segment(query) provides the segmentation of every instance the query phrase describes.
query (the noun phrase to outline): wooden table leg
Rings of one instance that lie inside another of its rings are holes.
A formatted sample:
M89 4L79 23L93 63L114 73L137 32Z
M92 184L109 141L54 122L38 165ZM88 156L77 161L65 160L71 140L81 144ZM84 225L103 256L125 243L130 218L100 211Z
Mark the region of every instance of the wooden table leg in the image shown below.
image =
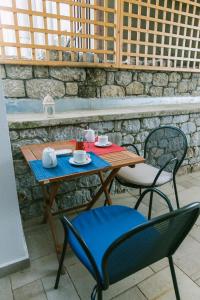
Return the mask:
M54 218L52 214L52 208L55 201L55 197L57 193L60 183L56 183L49 186L49 191L46 189L48 189L46 185L43 185L42 188L45 201L44 222L49 222L50 228L52 234L56 252L59 259L59 254L61 253L62 249L62 245L60 244L59 243L57 236L56 230L56 226L54 220Z
M101 182L104 194L105 194L106 200L105 199L105 204L107 203L109 205L113 204L112 203L112 201L108 190L108 186L105 185L104 175L102 171L101 172L100 170L99 175Z
M117 169L113 169L106 179L106 180L101 182L102 184L102 185L96 194L93 198L89 203L87 206L87 210L89 210L96 202L102 194L103 192L107 195L105 196L108 197L108 202L110 198L108 190L108 187L112 180L116 175L120 168L115 168ZM100 178L101 180L101 177ZM103 181L103 178L102 179Z

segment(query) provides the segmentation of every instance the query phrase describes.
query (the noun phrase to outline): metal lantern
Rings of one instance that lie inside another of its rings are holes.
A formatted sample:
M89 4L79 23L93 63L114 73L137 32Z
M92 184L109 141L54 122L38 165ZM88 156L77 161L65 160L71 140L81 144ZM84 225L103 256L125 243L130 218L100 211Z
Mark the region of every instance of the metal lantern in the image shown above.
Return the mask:
M55 102L53 98L48 94L45 98L44 96L43 105L43 110L47 118L53 118L55 115Z

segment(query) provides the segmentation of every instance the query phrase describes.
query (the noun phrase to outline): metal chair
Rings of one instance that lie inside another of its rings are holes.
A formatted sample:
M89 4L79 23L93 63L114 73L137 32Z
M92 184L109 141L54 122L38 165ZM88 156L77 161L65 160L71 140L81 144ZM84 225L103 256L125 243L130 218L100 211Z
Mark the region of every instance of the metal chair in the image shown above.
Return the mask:
M141 193L141 189L151 187L159 187L173 180L174 189L177 206L178 209L180 207L176 183L176 174L184 159L187 151L187 140L185 134L178 128L171 126L164 126L155 129L149 134L145 141L144 149L144 153L145 163L136 165L135 167L125 167L121 168L117 174L116 178L119 183L127 187L135 188L139 188ZM135 145L129 144L125 144L121 146L127 147L130 151L132 149L136 154L140 155L139 151ZM152 205L153 197L153 192L150 196L150 209ZM151 208L149 216L150 218L151 212Z
M174 266L172 256L189 232L199 215L200 211L200 203L194 203L180 209L173 211L172 207L168 198L159 190L153 189L153 191L160 195L166 202L171 212L150 220L136 210L139 206L143 198L146 193L152 192L152 189L147 189L143 193L136 204L135 209L124 206L119 206L115 205L109 206L105 206L87 211L81 213L70 222L66 217L62 218L65 234L63 250L58 269L55 285L56 290L58 286L67 245L69 243L75 254L95 279L96 283L91 295L92 300L96 299L103 300L103 290L108 289L111 284L115 283L165 257L168 258L175 291L176 299L180 300L180 296Z

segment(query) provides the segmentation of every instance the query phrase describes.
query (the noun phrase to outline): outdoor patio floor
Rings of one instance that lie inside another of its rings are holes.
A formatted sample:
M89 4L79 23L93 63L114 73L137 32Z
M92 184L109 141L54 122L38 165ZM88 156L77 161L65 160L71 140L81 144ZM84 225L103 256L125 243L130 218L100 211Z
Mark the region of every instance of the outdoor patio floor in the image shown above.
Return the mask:
M58 264L53 245L51 235L47 224L41 226L39 220L35 220L24 224L26 238L31 261L30 267L22 271L0 279L0 300L42 300L46 299L51 300L79 300L77 299L89 300L91 291L95 283L93 279L71 252L67 252L65 265L67 266L67 273L61 277L60 285L58 290L53 289ZM163 260L144 269L114 285L107 291L103 293L105 299L129 300L130 299L139 300L152 299L163 300L174 300L175 296L167 260ZM200 217L194 227L174 256L176 272L182 300L200 300ZM195 201L200 201L200 172L177 177L180 202L182 206ZM135 190L133 194L127 193L113 197L113 203L127 205L133 207L135 200ZM166 206L156 197L153 205L154 215L158 215L167 211ZM162 189L174 203L173 187L169 184ZM145 212L147 207L145 203L141 206L141 211ZM58 220L58 228L62 237L62 228ZM99 205L102 205L100 200Z

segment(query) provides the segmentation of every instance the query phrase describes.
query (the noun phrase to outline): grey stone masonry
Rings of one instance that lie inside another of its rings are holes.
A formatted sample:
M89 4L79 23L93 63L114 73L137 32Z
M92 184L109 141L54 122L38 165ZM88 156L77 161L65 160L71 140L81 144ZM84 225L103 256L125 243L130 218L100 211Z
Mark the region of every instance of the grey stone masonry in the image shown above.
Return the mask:
M23 219L28 219L34 216L38 216L42 214L43 201L41 189L31 173L21 154L20 149L22 145L33 143L42 143L51 141L71 139L75 137L79 129L89 127L98 130L98 134L108 134L109 140L120 145L123 143L132 143L136 144L139 150L143 153L144 146L144 142L150 131L159 126L168 125L172 125L177 127L184 131L187 137L188 143L188 148L187 155L179 172L184 173L200 170L200 160L199 156L200 150L200 108L196 111L193 109L191 113L189 109L177 112L175 110L170 116L170 111L164 113L162 110L155 116L155 111L149 112L149 111L130 116L121 114L117 116L111 115L105 119L98 115L92 120L85 118L78 118L74 117L74 121L66 119L62 122L54 122L51 120L47 123L41 121L37 124L33 122L10 123L10 134L15 170L16 179L20 208ZM94 175L89 177L83 177L75 181L63 182L56 197L56 201L58 208L66 208L87 202L100 184L98 176ZM119 193L124 191L124 188L116 184L113 187L113 193Z
M0 65L0 76L5 82L5 96L11 98L20 98L24 97L31 98L42 98L44 94L49 93L56 98L60 98L69 96L89 98L94 97L100 98L103 97L121 97L134 95L137 96L151 96L155 97L168 96L200 96L200 73L146 71L126 70L95 68L84 68L36 66ZM13 91L9 90L12 85L13 80Z

